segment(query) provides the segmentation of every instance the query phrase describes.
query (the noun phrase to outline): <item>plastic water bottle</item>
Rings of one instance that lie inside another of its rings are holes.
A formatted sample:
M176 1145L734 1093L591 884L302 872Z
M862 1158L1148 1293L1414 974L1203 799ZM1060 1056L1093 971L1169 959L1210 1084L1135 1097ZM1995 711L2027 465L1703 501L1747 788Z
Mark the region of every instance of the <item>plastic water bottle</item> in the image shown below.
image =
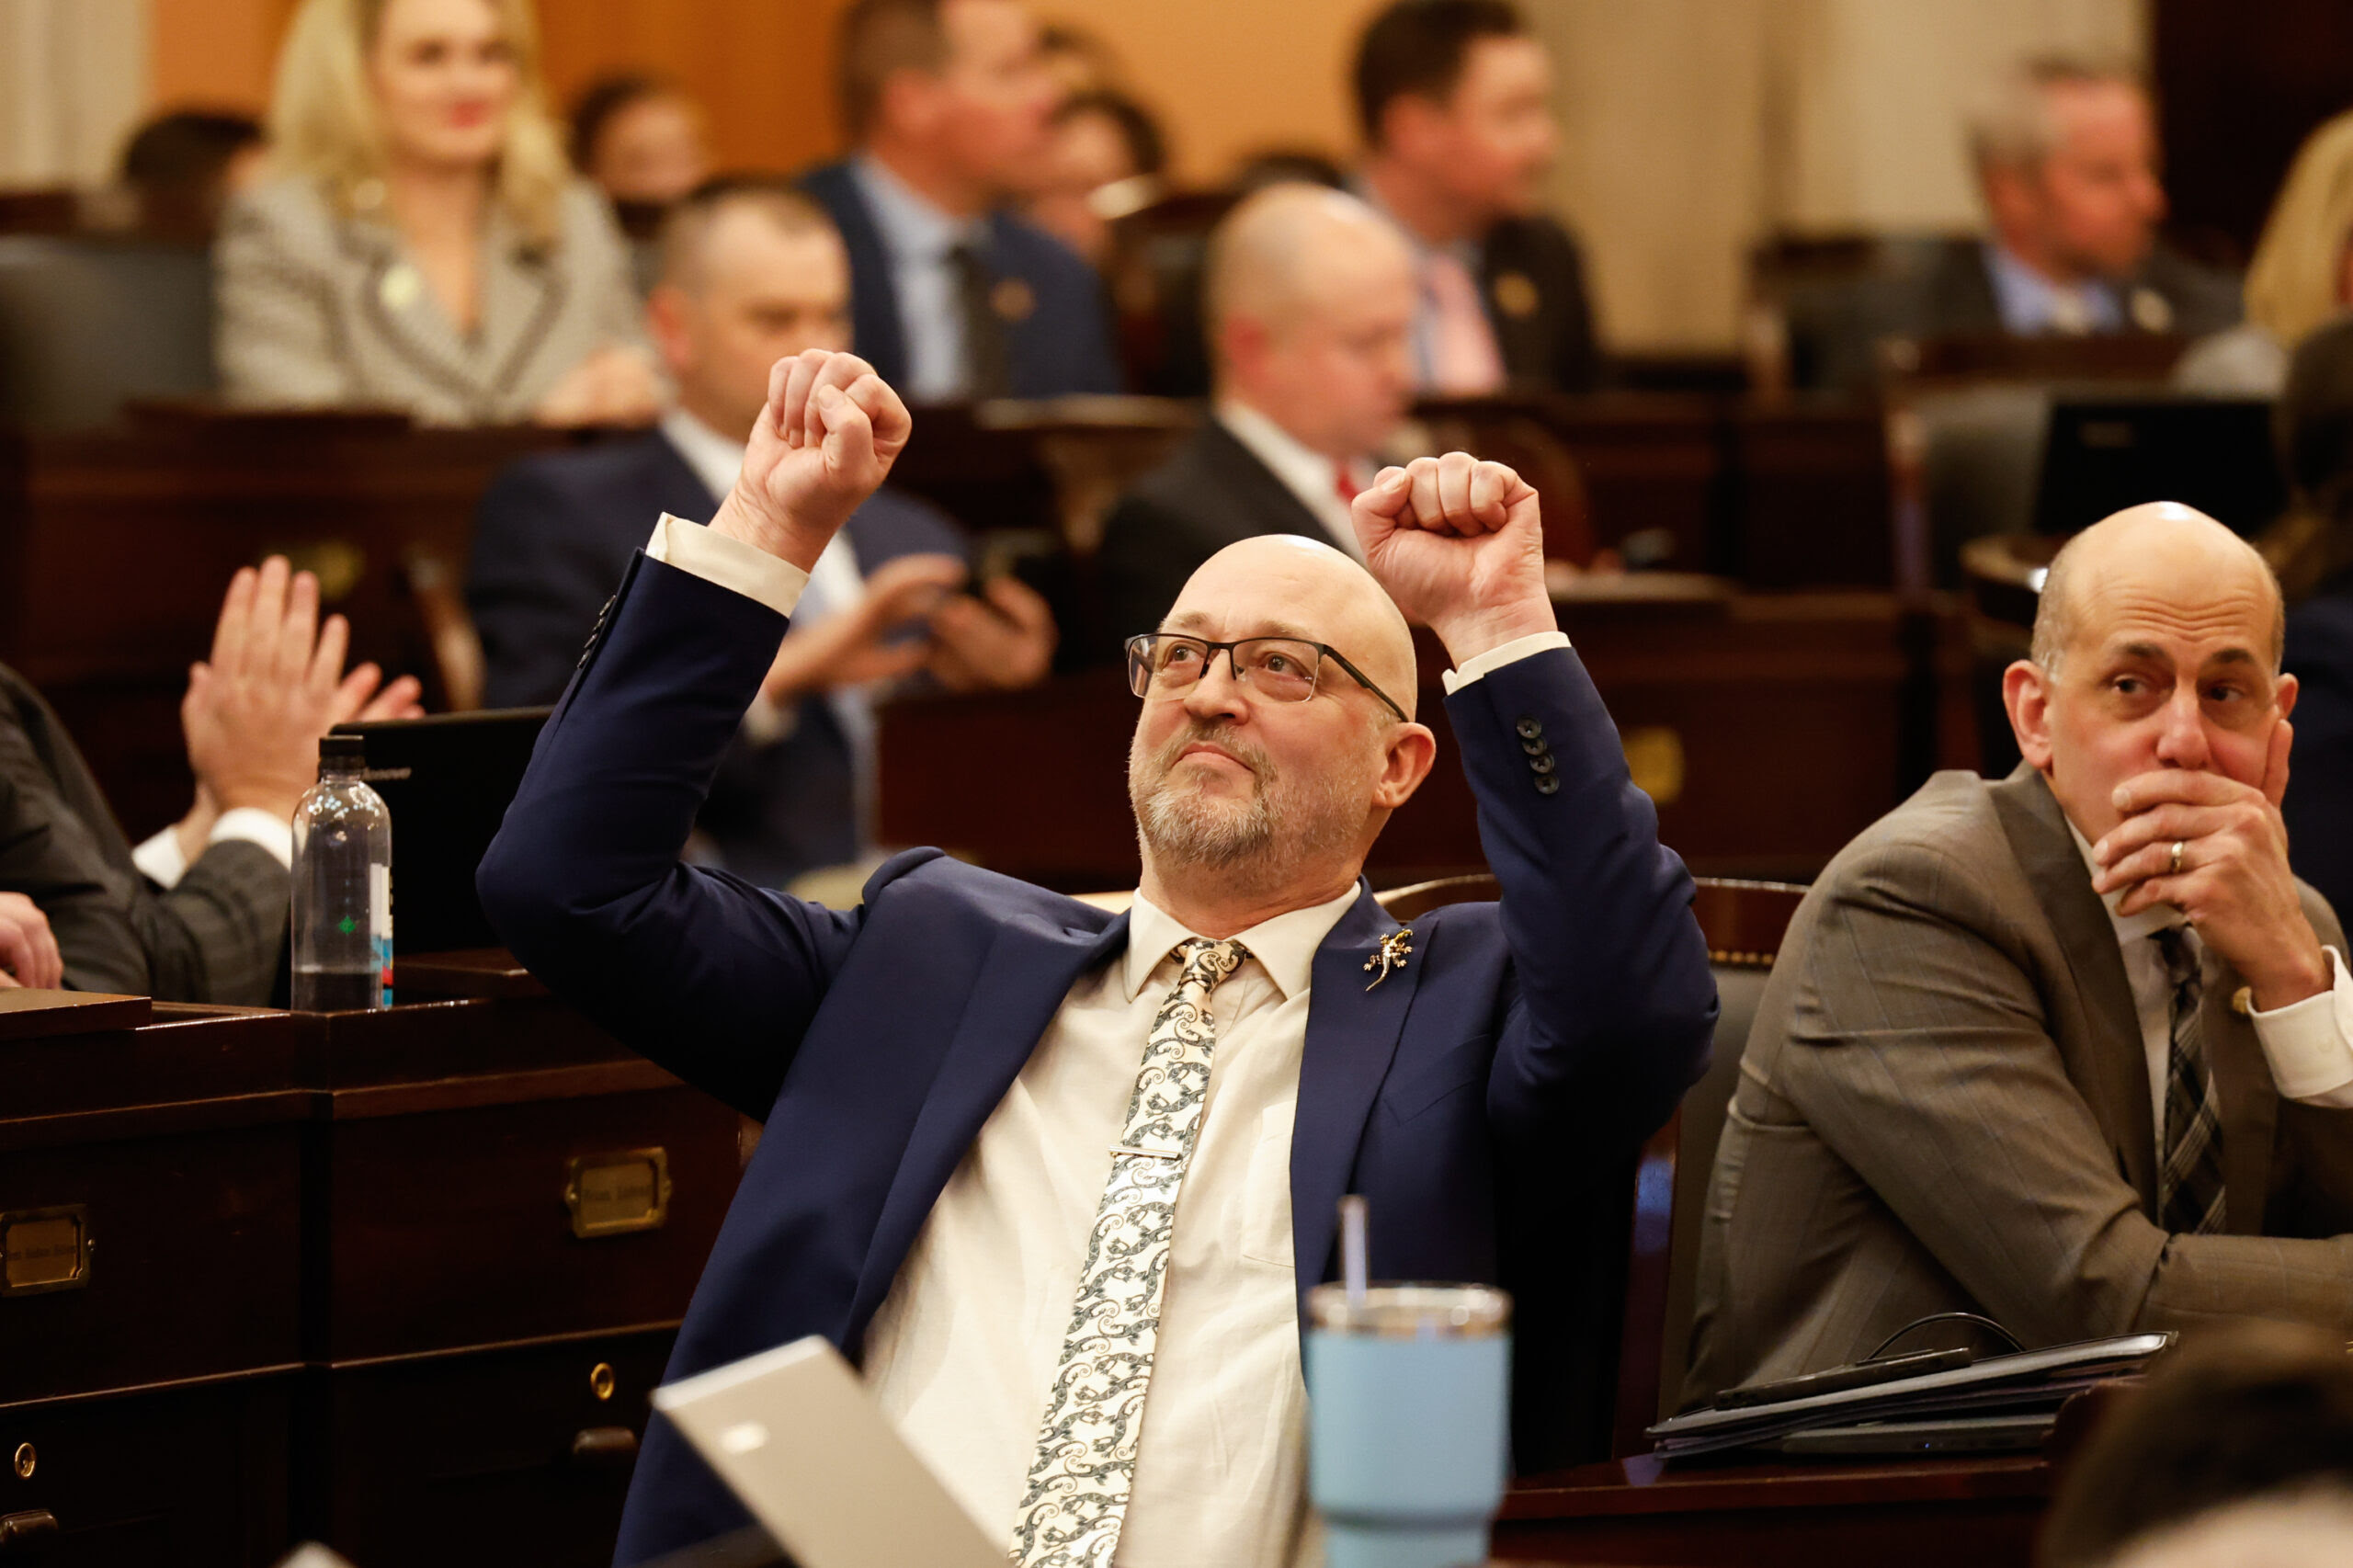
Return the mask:
M357 735L329 734L321 742L319 780L301 799L293 816L291 1006L299 1010L336 1011L387 1007L392 1004L392 832L389 812L381 797L365 782L363 741Z

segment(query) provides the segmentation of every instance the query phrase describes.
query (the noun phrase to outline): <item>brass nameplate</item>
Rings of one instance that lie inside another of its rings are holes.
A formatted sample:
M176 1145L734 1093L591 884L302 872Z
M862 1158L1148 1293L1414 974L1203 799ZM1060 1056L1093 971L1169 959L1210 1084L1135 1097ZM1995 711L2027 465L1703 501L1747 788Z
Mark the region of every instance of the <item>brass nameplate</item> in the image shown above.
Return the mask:
M665 1222L671 1192L665 1151L661 1146L576 1157L570 1162L564 1198L574 1234L585 1239L659 1229Z
M80 1288L87 1284L92 1247L86 1205L0 1212L0 1297L25 1295Z

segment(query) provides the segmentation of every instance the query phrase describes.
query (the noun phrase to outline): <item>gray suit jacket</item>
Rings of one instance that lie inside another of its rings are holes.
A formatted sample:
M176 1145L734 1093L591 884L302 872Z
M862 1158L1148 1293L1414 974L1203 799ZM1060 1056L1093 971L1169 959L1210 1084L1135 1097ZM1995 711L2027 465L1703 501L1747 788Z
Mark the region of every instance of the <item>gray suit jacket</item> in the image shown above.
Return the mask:
M261 1005L270 1002L287 935L290 885L287 871L268 852L250 843L224 842L207 848L172 890L161 892L134 868L128 843L83 758L46 702L13 671L0 665L0 890L28 895L48 917L63 955L66 985L75 990L153 996L164 1000Z
M582 181L563 193L559 242L549 247L530 243L502 209L494 207L483 242L481 324L471 337L459 332L404 252L398 235L385 222L338 214L316 183L288 177L233 200L216 245L217 350L224 393L232 403L258 406L394 406L429 424L479 424L525 421L559 379L595 349L608 345L645 346L643 324L624 242L601 196Z
M2232 1007L2240 978L2208 951L2203 1019L2223 1124L2228 1234L2172 1236L2155 1222L2155 1141L2144 1049L2117 937L2047 784L2024 767L2000 783L1944 772L1842 851L1800 906L1761 1003L1717 1155L1704 1223L1688 1403L1745 1381L1796 1374L1860 1358L1916 1317L1954 1309L1986 1313L2032 1346L2248 1314L2300 1320L2353 1337L2353 1115L2281 1101L2250 1021ZM2344 947L2338 921L2317 893L2302 888L2305 909L2324 941Z

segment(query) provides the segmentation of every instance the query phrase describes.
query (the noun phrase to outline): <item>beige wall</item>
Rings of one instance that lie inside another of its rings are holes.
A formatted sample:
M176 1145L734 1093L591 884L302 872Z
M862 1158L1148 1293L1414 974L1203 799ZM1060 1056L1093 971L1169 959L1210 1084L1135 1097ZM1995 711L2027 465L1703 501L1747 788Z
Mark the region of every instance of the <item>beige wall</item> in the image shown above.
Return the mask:
M1274 145L1314 147L1343 154L1353 145L1347 76L1356 34L1377 0L1040 0L1040 14L1086 28L1106 40L1119 54L1139 94L1165 122L1181 179L1211 180L1222 177L1242 157Z
M2004 62L2040 50L2094 50L2140 57L2147 28L2144 0L1533 0L1529 8L1560 63L1565 151L1553 181L1557 204L1586 239L1603 335L1619 347L1716 350L1734 344L1746 248L1774 229L1968 228L1980 218L1960 143L1964 109Z
M144 107L147 17L145 0L0 0L0 187L97 183L112 168L125 136Z

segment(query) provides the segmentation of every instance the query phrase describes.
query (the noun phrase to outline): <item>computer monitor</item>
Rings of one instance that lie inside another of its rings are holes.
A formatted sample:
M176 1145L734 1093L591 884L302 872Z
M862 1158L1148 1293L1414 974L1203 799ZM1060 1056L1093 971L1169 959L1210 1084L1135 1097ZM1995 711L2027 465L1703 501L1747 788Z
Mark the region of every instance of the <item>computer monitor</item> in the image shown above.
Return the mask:
M367 780L384 799L392 821L395 950L407 953L440 952L498 946L474 890L475 871L517 791L540 731L551 710L542 707L448 714L341 725L336 731L363 737Z
M2279 518L2288 498L2272 440L2270 403L2259 401L2156 396L2128 399L2057 397L2052 404L2036 502L2035 531L2048 535L2071 535L2129 506L2158 500L2178 501L2213 517L2244 537L2252 537Z

